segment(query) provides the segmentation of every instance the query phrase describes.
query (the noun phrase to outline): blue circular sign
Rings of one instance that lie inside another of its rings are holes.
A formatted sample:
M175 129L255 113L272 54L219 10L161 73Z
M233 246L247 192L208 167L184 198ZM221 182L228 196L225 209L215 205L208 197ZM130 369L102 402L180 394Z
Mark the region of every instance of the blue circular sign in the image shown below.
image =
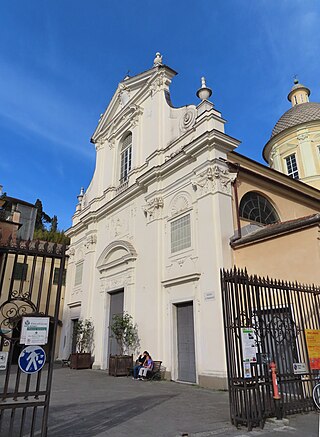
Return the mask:
M45 352L42 347L38 346L29 346L24 348L20 354L18 360L18 364L21 371L25 373L30 374L36 373L41 370L44 365L46 360L46 356Z

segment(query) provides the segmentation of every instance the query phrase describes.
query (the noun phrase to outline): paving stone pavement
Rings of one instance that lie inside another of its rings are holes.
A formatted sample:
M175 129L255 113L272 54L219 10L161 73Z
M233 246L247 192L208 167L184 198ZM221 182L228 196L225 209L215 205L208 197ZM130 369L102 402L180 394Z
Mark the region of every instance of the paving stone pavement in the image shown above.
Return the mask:
M48 437L103 437L112 436L116 437L133 436L176 437L180 436L199 437L219 436L242 437L288 436L293 437L318 437L318 413L289 416L289 423L266 423L264 430L257 428L250 432L243 428L238 430L229 422L229 401L227 392L203 389L196 386L165 381L134 381L130 378L117 378L108 376L106 372L95 370L72 370L68 368L57 367L54 371L53 386L49 416L49 428Z

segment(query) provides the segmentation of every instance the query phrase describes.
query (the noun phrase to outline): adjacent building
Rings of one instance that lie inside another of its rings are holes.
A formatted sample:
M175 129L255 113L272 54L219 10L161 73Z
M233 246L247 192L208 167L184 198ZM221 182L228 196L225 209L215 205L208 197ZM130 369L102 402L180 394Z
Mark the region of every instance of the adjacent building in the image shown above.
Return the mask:
M0 332L15 337L19 337L21 332L21 320L24 315L36 313L47 314L51 317L51 322L53 323L61 259L54 256L55 250L54 246L62 246L46 242L33 240L37 209L34 205L23 200L4 195L0 196L0 249L0 278ZM62 320L63 303L65 287L63 282L61 294L61 303L59 313L59 323L56 344L60 344L60 336ZM13 362L17 362L22 346L16 341L13 351ZM48 344L43 348L48 349L53 340L53 328L50 324ZM22 251L9 249L22 246ZM10 330L9 326L14 325L14 329ZM58 357L58 346L55 353ZM9 345L6 345L8 351ZM28 253L29 246L31 249Z
M34 205L19 199L8 196L2 194L2 186L0 186L0 240L6 241L10 238L14 239L19 238L25 240L32 240L34 231L37 210Z

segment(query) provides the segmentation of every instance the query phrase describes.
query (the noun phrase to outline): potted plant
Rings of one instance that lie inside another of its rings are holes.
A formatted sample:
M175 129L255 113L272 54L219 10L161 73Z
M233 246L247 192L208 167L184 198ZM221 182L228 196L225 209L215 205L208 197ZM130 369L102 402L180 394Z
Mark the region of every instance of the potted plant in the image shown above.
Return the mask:
M112 334L118 344L120 351L120 355L110 355L109 360L109 374L115 376L126 376L128 373L128 369L132 368L133 364L133 353L137 352L140 346L140 343L137 324L134 324L132 316L125 312L123 313L114 315L110 327Z
M72 353L70 357L70 368L77 369L87 369L91 368L92 364L92 357L91 353L93 348L93 338L94 328L93 323L90 319L78 320L75 330L76 353Z

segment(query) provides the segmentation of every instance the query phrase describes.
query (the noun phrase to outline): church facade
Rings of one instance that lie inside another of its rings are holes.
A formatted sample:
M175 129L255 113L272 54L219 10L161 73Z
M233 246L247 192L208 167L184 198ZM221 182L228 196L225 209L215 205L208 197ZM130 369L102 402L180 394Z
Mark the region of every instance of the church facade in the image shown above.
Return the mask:
M152 68L134 77L126 77L119 85L92 137L96 150L96 167L91 183L85 192L81 190L69 235L71 239L64 310L63 331L60 352L61 359L68 357L71 350L73 325L80 318L92 318L95 328L94 368L107 369L109 353L118 353L108 328L113 314L124 311L130 314L138 325L142 348L150 351L153 358L162 360L167 370L167 377L177 381L196 383L206 387L226 388L226 370L220 285L220 268L231 268L238 259L239 264L258 269L263 266L255 265L254 248L290 233L289 235L319 226L319 190L252 161L234 152L240 142L226 134L224 129L225 121L209 100L211 93L203 77L201 86L197 93L199 104L174 108L170 99L169 86L176 72L164 64L158 52ZM301 217L309 217L307 224L296 223L291 230L281 228L280 224ZM263 234L267 226L271 230L267 236ZM249 258L242 254L249 249Z

